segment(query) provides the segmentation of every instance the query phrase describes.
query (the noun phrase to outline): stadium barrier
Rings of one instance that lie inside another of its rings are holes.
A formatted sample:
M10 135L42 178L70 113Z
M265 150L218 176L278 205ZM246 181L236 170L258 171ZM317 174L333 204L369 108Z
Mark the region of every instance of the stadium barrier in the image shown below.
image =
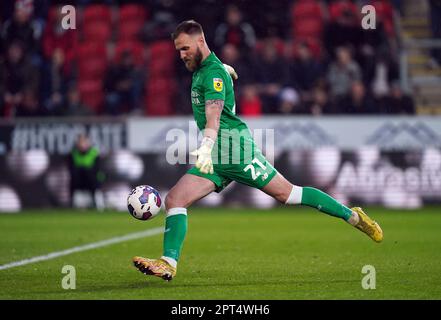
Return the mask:
M396 208L417 208L430 203L441 203L441 117L269 117L245 119L258 144L280 172L295 184L315 186L326 191L346 204L376 204ZM106 207L125 211L127 195L133 186L144 184L155 186L164 197L173 184L192 166L188 151L197 145L197 128L191 117L168 117L164 118L143 118L49 119L28 119L0 122L0 212L19 212L22 208L65 207L69 204L69 172L67 166L67 157L79 133L86 133L100 150L102 157L102 166L106 179L102 187ZM214 206L222 205L267 208L277 205L275 201L260 191L233 182L221 194L214 193L201 200L197 205ZM90 198L86 194L75 203L79 206L88 206Z

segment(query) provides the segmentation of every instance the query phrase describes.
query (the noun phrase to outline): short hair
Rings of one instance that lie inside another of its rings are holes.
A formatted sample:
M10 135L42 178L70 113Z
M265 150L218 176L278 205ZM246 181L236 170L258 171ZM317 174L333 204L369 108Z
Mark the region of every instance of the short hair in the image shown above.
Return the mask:
M187 35L203 34L203 30L201 25L197 22L193 20L187 20L178 24L178 25L175 30L171 35L172 40L174 40L182 33L189 34Z

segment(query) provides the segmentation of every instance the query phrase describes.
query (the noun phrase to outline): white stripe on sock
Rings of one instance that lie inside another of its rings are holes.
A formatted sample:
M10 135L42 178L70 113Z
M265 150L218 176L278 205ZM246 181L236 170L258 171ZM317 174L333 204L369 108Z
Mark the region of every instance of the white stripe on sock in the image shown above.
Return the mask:
M182 214L187 215L187 209L182 207L177 207L173 208L170 208L166 213L166 217L172 216L175 215Z
M293 185L291 192L285 204L301 204L303 189L303 187L298 187L300 186Z
M177 266L177 261L174 259L170 257L163 256L160 258L168 262L172 267L176 268Z
M351 217L346 221L353 226L356 226L359 222L359 217L357 213L353 211L352 210L352 214Z

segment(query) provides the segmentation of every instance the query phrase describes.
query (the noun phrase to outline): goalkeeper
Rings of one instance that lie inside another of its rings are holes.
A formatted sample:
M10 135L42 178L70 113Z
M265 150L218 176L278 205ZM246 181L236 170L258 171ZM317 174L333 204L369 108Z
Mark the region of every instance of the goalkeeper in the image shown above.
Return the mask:
M166 219L163 254L160 259L151 259L140 257L133 257L133 264L143 273L160 277L169 281L176 275L177 265L187 230L187 208L193 203L214 191L219 192L233 180L249 186L260 189L280 202L289 205L301 204L315 208L329 215L340 218L365 233L376 242L382 241L383 233L379 225L365 214L361 208L348 208L327 194L315 188L294 185L285 179L267 160L255 144L246 125L235 113L235 102L232 78L238 78L233 68L223 64L209 48L206 42L201 25L190 19L179 24L172 36L176 48L187 69L193 73L191 90L192 108L198 128L203 132L203 139L199 148L190 154L197 156L196 164L176 184L170 191L165 199Z

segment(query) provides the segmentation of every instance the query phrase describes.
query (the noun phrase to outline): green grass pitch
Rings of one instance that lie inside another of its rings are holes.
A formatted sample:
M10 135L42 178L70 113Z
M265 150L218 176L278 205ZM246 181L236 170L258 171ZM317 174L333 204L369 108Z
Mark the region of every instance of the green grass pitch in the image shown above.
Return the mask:
M380 244L375 243L359 231L340 220L317 212L311 208L289 207L265 210L219 208L215 209L195 208L189 210L189 228L176 278L170 282L141 274L130 264L133 256L159 257L162 252L162 234L72 254L54 259L0 271L0 299L232 299L263 299L267 300L300 299L441 299L441 218L440 207L433 206L416 211L389 210L378 208L367 208L366 212L379 222L385 232L385 241ZM0 265L110 238L157 227L163 225L164 214L151 221L136 221L127 212L61 211L28 211L18 214L0 214ZM64 265L73 265L76 270L76 290L64 290L61 285L64 275L61 271ZM376 271L376 289L364 290L361 285L364 275L362 269L364 265L373 265Z

